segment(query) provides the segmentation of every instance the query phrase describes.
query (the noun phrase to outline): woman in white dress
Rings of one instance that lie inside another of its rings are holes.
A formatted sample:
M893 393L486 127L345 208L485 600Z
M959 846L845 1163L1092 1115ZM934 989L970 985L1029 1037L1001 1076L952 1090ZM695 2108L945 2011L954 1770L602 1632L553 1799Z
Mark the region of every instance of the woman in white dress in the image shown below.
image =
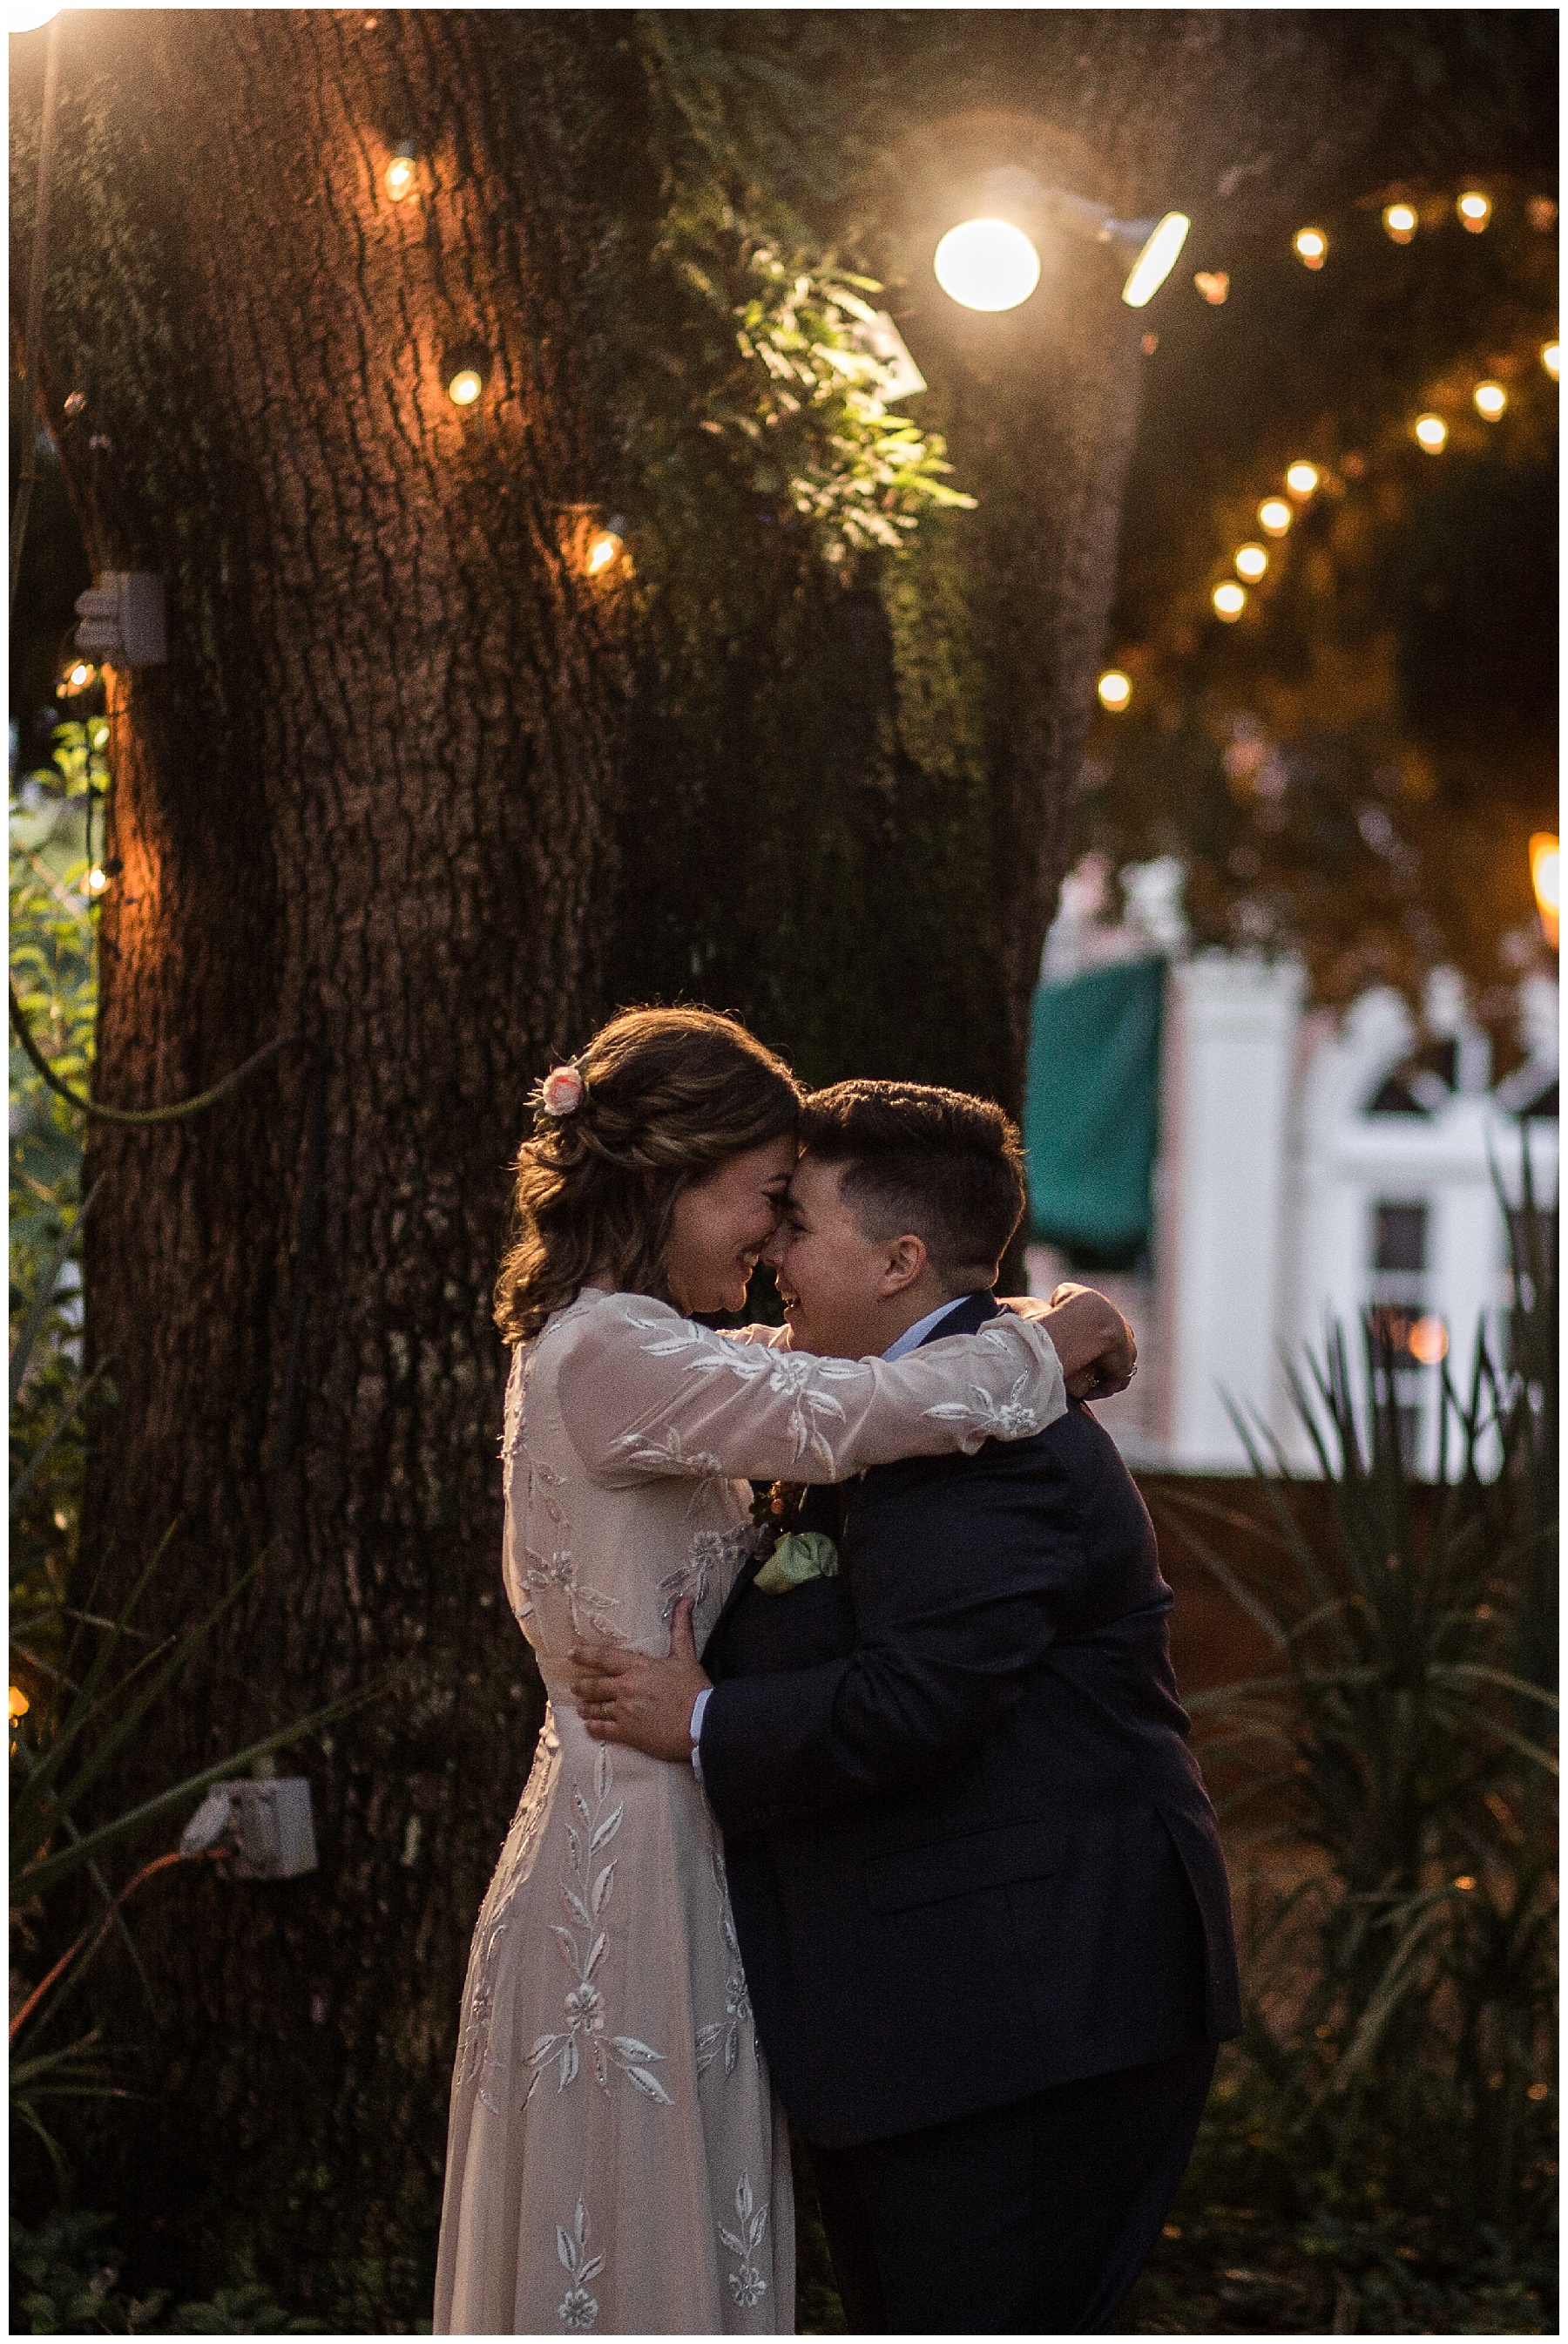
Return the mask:
M787 2136L757 2043L727 1894L720 1843L694 1773L591 1742L565 1692L572 1643L600 1637L662 1654L676 1603L692 1596L699 1646L753 1541L748 1480L832 1481L882 1461L1034 1432L1065 1408L1061 1366L1045 1330L1010 1316L976 1335L932 1343L894 1364L794 1355L770 1348L771 1329L720 1336L682 1314L739 1308L795 1160L796 1086L784 1066L729 1019L686 1010L627 1012L539 1088L536 1133L518 1160L518 1236L498 1281L497 1321L516 1348L504 1410L505 1587L551 1695L532 1769L475 1931L453 2086L434 2325L436 2333L793 2333L793 2219Z

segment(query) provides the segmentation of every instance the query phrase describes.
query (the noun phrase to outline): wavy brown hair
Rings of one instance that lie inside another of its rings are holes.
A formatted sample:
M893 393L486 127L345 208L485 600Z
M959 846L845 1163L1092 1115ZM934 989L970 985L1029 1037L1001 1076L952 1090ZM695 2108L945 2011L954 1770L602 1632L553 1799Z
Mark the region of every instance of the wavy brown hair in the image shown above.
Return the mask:
M734 1019L700 1008L635 1008L621 1012L602 1027L574 1063L587 1088L576 1111L557 1119L538 1110L533 1136L522 1144L516 1162L515 1236L501 1263L496 1292L495 1321L509 1344L527 1340L578 1293L591 1271L612 1276L618 1290L659 1294L676 1198L730 1157L794 1132L801 1095L788 1067Z

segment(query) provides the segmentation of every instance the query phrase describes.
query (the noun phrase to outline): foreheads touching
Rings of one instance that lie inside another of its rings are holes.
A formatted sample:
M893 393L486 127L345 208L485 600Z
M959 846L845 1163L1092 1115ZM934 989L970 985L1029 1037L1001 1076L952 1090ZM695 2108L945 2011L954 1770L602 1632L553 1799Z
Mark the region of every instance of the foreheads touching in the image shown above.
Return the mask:
M907 1233L920 1239L931 1273L946 1292L956 1295L990 1286L1023 1210L1023 1160L1018 1128L992 1102L935 1086L853 1080L808 1096L798 1126L803 1160L837 1168L837 1193L865 1236L882 1243Z

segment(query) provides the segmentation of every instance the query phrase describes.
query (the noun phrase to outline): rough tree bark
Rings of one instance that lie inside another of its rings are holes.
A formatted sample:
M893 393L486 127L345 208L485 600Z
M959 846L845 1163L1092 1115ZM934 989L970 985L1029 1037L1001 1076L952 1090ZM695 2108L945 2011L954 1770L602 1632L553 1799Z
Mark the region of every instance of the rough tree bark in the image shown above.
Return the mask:
M424 2312L457 1998L473 1915L530 1757L536 1683L498 1591L498 1422L505 1359L488 1305L527 1086L599 1010L595 906L608 884L627 694L613 604L582 573L581 510L603 500L613 451L597 398L595 155L614 71L605 34L571 15L210 12L69 20L42 387L97 568L147 569L167 583L170 662L111 683L116 874L104 904L98 1095L121 1106L157 1105L197 1092L279 1031L302 1044L211 1114L163 1132L92 1131L86 1179L103 1184L86 1241L87 1349L112 1356L116 1396L92 1462L83 1545L123 1578L177 1523L149 1603L153 1625L190 1622L266 1549L266 1574L115 1788L122 1802L325 1698L394 1679L397 1689L308 1751L322 1868L285 1886L176 1877L137 1922L159 2023L106 1970L100 2007L113 2039L140 2038L148 2101L95 2176L144 2268L189 2288L217 2273L248 2227L261 2267L289 2302L371 2327ZM35 117L18 144L15 255L25 268ZM483 352L484 396L461 412L444 388L455 353ZM417 147L417 192L393 203L383 175L399 138Z

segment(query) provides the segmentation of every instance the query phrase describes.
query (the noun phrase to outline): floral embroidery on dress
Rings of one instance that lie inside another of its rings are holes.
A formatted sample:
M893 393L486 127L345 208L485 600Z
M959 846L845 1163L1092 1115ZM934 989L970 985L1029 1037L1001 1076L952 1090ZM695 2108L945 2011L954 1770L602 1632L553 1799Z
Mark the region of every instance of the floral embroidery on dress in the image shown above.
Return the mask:
M1029 1436L1041 1430L1048 1419L1024 1398L1032 1379L1027 1369L1015 1379L1006 1399L998 1399L984 1386L971 1384L970 1399L937 1403L923 1412L934 1421L973 1427L993 1439L1010 1440ZM981 1345L995 1349L1008 1339L995 1329L987 1328L978 1330L975 1339Z
M568 1925L551 1925L560 1955L573 1980L564 2000L566 2028L537 2037L527 2057L534 2073L523 2103L527 2107L550 2063L558 2065L558 2094L565 2091L578 2075L585 2051L600 2090L609 2091L609 2068L614 2066L645 2096L663 2105L674 2106L670 2095L651 2070L665 2056L633 2036L608 2034L606 2005L595 1977L608 1946L608 1931L599 1925L612 1894L616 1864L614 1856L596 1871L595 1860L620 1832L625 1803L608 1807L614 1785L608 1750L601 1747L596 1759L593 1808L574 1782L570 1801L578 1821L568 1819L568 1866L559 1886Z
M768 2225L769 2205L756 2207L749 2172L743 2172L736 2191L734 2201L739 2229L732 2232L720 2221L717 2226L719 2238L731 2256L739 2258L739 2267L728 2274L729 2290L736 2304L746 2310L754 2308L768 2290L769 2283L752 2258L761 2244Z
M726 1594L736 1572L750 1554L758 1533L749 1520L729 1530L700 1530L691 1533L689 1561L682 1568L663 1577L658 1583L661 1619L669 1622L678 1602L689 1597L699 1605L706 1599L717 1575L721 1597Z
M569 2285L558 2310L558 2317L568 2330L585 2331L595 2328L600 2305L588 2289L588 2283L603 2272L607 2260L603 2252L588 2256L587 2246L588 2223L583 2200L579 2196L570 2232L558 2223L557 2227L558 2256L568 2275Z
M538 1844L548 1818L559 1767L561 1747L551 1708L547 1707L535 1757L476 1925L470 1955L468 1989L454 2089L470 2074L478 2075L478 2097L494 2115L501 2113L485 2089L484 2075L492 2063L488 2042L494 2009L496 1975L514 1903L530 1877Z
M656 1339L642 1347L652 1357L678 1357L689 1354L689 1369L695 1374L726 1377L793 1400L788 1425L796 1461L809 1453L833 1472L835 1453L822 1426L848 1423L846 1409L820 1386L832 1381L860 1381L866 1373L862 1363L774 1350L765 1346L731 1344L702 1329L628 1313L628 1325ZM645 1470L666 1470L722 1476L723 1463L704 1452L687 1452L677 1429L666 1426L658 1440L635 1430L623 1435L618 1446L629 1463Z
M725 2076L733 2076L738 2066L743 2030L750 2030L753 2056L759 2068L761 2057L728 1888L727 1873L721 1850L716 1846L711 1852L712 1867L720 1897L719 1914L721 1935L729 1958L725 2018L699 2028L694 2041L698 2073L702 2075L722 2054Z

